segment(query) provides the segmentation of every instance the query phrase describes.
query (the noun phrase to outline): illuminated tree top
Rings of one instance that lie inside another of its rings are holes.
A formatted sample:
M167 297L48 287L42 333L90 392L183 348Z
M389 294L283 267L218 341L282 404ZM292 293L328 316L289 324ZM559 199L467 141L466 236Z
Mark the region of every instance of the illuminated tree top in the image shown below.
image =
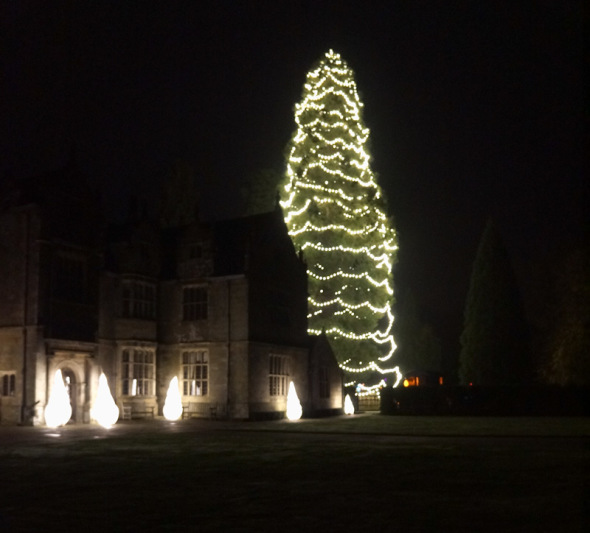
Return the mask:
M309 331L316 334L323 330L333 340L342 367L349 372L377 371L383 374L397 370L384 368L383 362L390 358L395 348L391 331L393 318L391 311L393 293L391 272L396 244L395 233L386 214L382 194L370 166L370 157L366 149L369 131L363 124L361 113L362 109L352 71L337 53L330 50L307 75L302 101L295 106L296 131L293 137L287 163L287 176L281 202L290 235L298 249L302 250L307 263L309 284Z

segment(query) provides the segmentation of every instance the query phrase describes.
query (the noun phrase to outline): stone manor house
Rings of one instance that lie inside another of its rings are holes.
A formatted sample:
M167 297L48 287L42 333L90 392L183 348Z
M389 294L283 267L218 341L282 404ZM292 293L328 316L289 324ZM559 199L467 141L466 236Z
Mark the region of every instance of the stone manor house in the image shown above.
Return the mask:
M307 285L305 267L293 248L279 211L227 221L206 223L196 219L180 225L163 227L144 216L131 216L125 224L106 226L97 194L91 190L73 164L59 171L11 184L0 193L0 424L44 424L44 409L50 395L55 371L60 368L69 391L73 409L72 422L88 424L101 372L106 374L111 391L122 413L132 417L160 415L171 377L178 377L185 412L183 416L214 416L238 419L283 416L289 382L294 382L305 416L338 413L342 408L342 375L326 338L307 335Z

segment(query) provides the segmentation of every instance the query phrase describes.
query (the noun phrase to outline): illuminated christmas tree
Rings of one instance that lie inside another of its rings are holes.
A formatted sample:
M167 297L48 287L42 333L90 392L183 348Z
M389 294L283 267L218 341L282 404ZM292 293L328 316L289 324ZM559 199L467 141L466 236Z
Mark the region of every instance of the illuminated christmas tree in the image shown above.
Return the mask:
M391 309L393 302L392 268L396 248L396 234L386 214L382 192L369 165L370 157L366 149L369 131L364 125L361 116L362 104L359 99L353 73L337 53L330 50L307 75L302 101L295 108L296 131L292 139L287 164L287 174L281 204L288 229L296 248L302 252L307 265L309 285L309 332L315 334L326 331L342 368L357 382L374 383L389 375L388 384L397 385L401 376L391 360L396 345L391 332L393 317Z

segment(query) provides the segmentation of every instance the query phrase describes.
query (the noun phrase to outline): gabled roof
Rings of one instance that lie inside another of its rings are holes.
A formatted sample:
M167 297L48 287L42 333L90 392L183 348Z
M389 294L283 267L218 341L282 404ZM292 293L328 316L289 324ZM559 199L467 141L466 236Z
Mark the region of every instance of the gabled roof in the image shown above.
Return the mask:
M192 239L197 238L209 241L206 247L212 255L213 271L208 275L215 276L227 276L245 274L254 264L258 269L272 262L280 263L290 256L295 258L295 251L287 232L281 210L239 218L212 222L195 222L189 225L180 227L170 227L159 230L160 239L161 275L163 279L173 279L177 277L179 264L182 256L181 247L192 243ZM140 222L108 227L107 239L110 244L124 241L139 231Z
M266 254L271 250L278 252L288 246L292 247L282 215L278 209L274 211L235 219L216 222L212 224L212 235L214 243L214 276L242 274L247 271L251 255L261 252L262 247L267 247ZM291 248L293 255L295 250Z

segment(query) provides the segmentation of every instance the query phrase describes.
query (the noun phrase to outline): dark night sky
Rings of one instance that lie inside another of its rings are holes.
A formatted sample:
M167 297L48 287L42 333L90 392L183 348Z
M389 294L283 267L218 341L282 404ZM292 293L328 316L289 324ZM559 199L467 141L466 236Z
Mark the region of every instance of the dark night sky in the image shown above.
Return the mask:
M496 219L521 278L568 242L582 236L588 187L584 181L585 101L582 2L374 2L368 1L146 2L66 1L40 2L1 0L1 180L52 170L66 163L75 144L79 167L102 188L111 214L125 205L127 193L136 189L153 196L168 165L177 158L192 161L202 181L202 210L207 217L222 218L238 214L240 182L250 173L263 167L283 168L283 150L294 129L293 106L299 99L307 70L328 48L335 48L354 70L371 137L373 166L388 197L399 234L400 252L395 274L399 291L411 286L425 315L452 351L456 346L471 265L487 216Z

